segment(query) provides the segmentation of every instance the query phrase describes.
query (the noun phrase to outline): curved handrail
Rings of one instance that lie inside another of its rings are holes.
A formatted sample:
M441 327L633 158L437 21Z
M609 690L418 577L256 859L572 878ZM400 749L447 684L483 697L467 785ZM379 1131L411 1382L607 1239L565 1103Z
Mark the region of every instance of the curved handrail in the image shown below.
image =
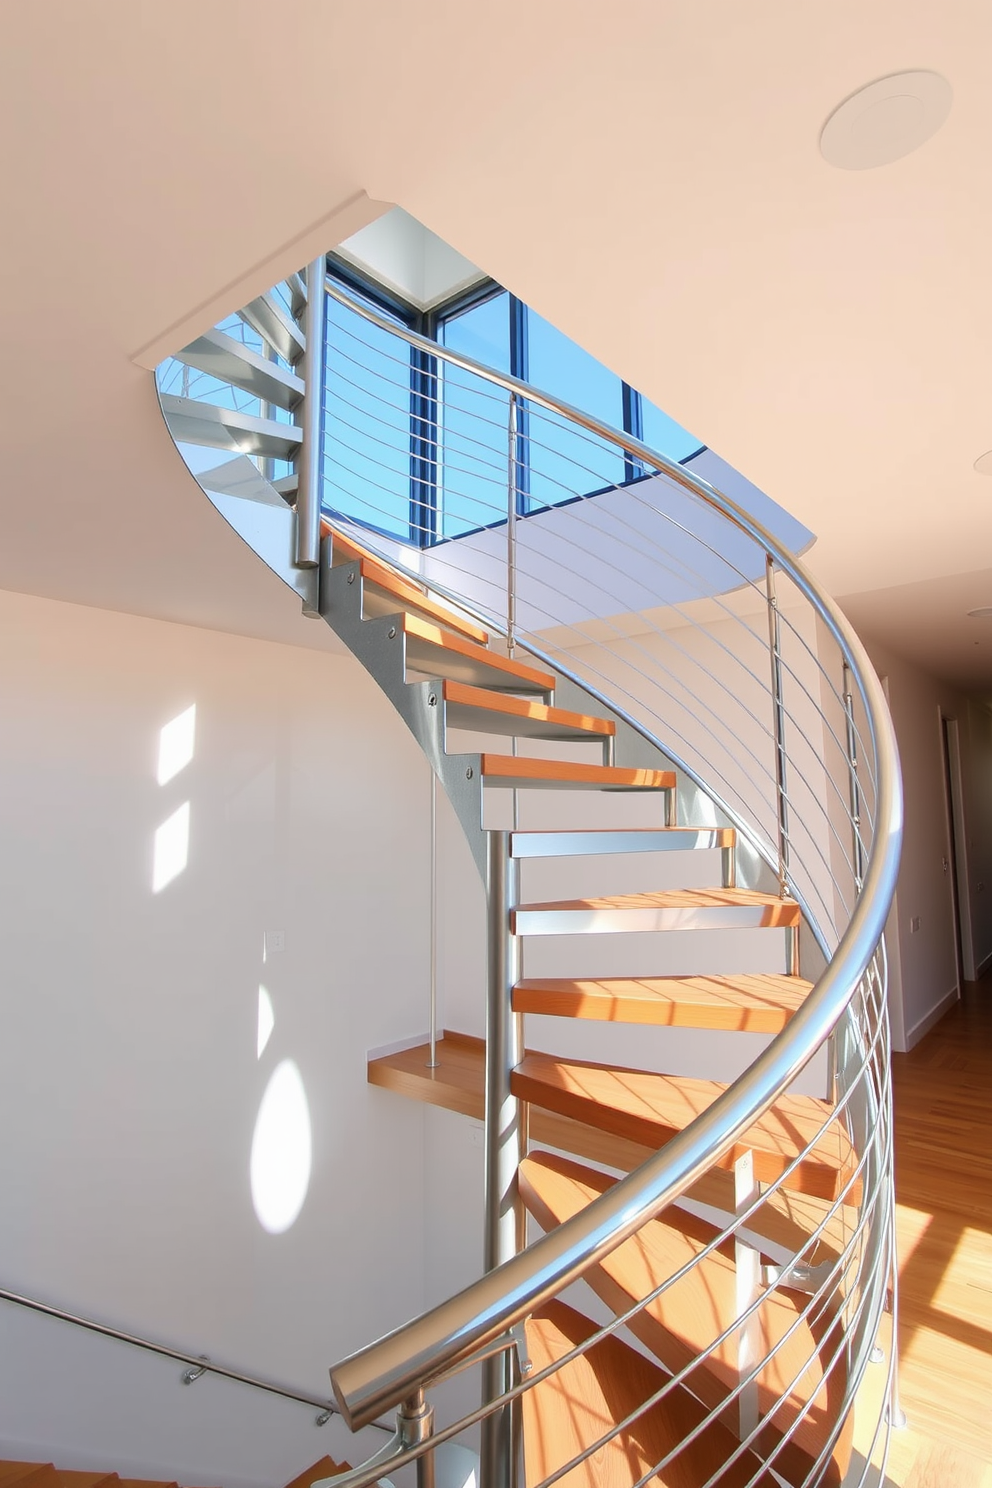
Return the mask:
M825 972L783 1032L713 1104L661 1150L586 1209L460 1293L341 1362L331 1371L332 1385L346 1421L355 1429L412 1394L419 1386L465 1361L606 1255L686 1191L785 1090L835 1028L855 994L881 939L896 882L902 834L902 796L896 743L881 687L858 637L833 601L821 592L803 564L748 512L701 477L637 440L549 394L404 329L326 281L328 295L407 344L565 418L652 467L713 508L764 549L810 603L836 643L862 698L876 764L876 819L865 876L851 919Z

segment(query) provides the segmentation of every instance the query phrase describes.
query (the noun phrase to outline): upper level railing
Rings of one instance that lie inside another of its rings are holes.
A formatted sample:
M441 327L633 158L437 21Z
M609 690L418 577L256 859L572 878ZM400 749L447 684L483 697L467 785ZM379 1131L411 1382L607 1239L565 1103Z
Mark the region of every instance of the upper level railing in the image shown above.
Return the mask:
M805 1227L783 1224L787 1186L799 1165L828 1139L828 1119L776 1182L719 1206L731 1214L693 1261L573 1351L578 1357L642 1314L722 1246L748 1244L781 1260L780 1284L804 1298L788 1336L751 1355L735 1389L698 1427L739 1409L739 1465L761 1440L763 1459L781 1467L814 1415L815 1395L794 1411L787 1380L779 1404L753 1420L753 1399L765 1372L805 1327L816 1343L795 1369L820 1371L829 1409L818 1457L797 1482L820 1483L867 1362L892 1269L891 1136L884 926L895 885L901 835L901 794L895 743L879 682L844 616L778 536L699 474L539 389L413 334L326 280L326 299L341 309L326 336L312 293L306 306L308 344L321 335L320 376L308 378L297 508L302 547L312 546L315 468L325 521L503 634L507 648L543 659L630 725L649 751L660 750L681 769L680 798L696 824L731 823L739 829L738 883L795 896L805 916L804 970L817 982L800 1010L747 1070L675 1139L582 1212L459 1294L335 1367L331 1380L344 1415L356 1427L393 1405L401 1409L396 1442L354 1476L355 1485L374 1482L388 1463L427 1462L433 1445L520 1401L555 1370L523 1371L501 1396L430 1435L424 1392L439 1380L519 1343L519 1326L534 1310L586 1275L670 1205L690 1199L742 1135L829 1046L834 1110L854 1145L856 1168ZM759 1294L643 1407L644 1414L761 1317L768 1293ZM252 428L243 447L264 460L266 435ZM777 1410L782 1428L771 1452L763 1432ZM614 1423L582 1458L614 1438L624 1423Z

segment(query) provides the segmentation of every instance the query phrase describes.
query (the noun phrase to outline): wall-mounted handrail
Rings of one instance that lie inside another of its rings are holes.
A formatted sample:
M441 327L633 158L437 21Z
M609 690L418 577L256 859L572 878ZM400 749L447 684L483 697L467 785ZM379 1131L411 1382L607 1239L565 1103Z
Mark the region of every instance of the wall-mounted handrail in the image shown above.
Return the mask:
M457 1295L340 1363L331 1373L335 1396L353 1429L409 1396L417 1386L452 1368L503 1333L594 1265L680 1196L729 1150L739 1136L782 1094L834 1030L859 987L880 942L896 882L902 831L902 802L897 748L881 687L857 635L833 601L821 591L803 564L749 513L694 472L558 398L409 331L352 298L328 278L326 293L372 324L414 347L570 421L595 437L613 442L640 463L652 467L718 512L758 545L808 602L830 634L862 698L876 769L875 831L859 897L850 920L826 970L787 1027L733 1085L663 1149L576 1216ZM517 634L514 643L532 650Z
M329 1398L305 1394L292 1387L255 1376L243 1370L220 1364L203 1356L154 1341L144 1337L6 1288L0 1288L0 1299L23 1308L96 1334L190 1366L183 1378L189 1382L206 1374L216 1375L315 1409L322 1413L340 1414L338 1406ZM374 1421L370 1425L391 1432L393 1428Z

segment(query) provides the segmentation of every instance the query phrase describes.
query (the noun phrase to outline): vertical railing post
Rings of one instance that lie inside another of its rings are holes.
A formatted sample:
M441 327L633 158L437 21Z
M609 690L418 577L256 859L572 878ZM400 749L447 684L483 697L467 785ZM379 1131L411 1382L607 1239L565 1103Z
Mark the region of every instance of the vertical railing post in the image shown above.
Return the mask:
M270 456L263 456L258 459L258 467L263 479L271 482L274 478L275 459ZM260 400L259 417L264 420L273 420L275 416L275 405L265 399ZM272 346L267 342L263 342L262 354L267 361L273 362L277 361L277 354Z
M307 270L307 298L304 317L305 347L302 368L305 392L302 404L302 439L297 470L296 530L295 567L314 568L319 564L321 503L320 498L321 451L323 416L325 347L324 342L326 256L313 260Z
M423 1390L419 1389L408 1399L402 1402L397 1411L397 1428L403 1447L417 1446L432 1436L434 1428L434 1407L428 1404ZM431 1449L420 1456L416 1463L417 1488L435 1488L435 1451Z
M781 655L781 627L775 585L774 561L770 553L766 557L766 587L769 639L777 801L779 895L784 898L787 894L789 861L787 782L784 739L785 725Z
M485 1270L489 1272L522 1250L526 1241L526 1219L518 1188L517 1168L526 1154L526 1107L510 1091L510 1075L523 1056L523 1018L512 1009L512 992L519 975L518 937L511 932L511 913L519 898L519 863L511 856L511 832L490 830L487 895L488 964L485 1093ZM482 1488L512 1488L519 1454L519 1412L505 1405L484 1419L482 1435ZM498 1399L512 1384L513 1350L505 1350L483 1365L484 1400Z
M512 659L515 653L516 635L516 542L518 507L518 412L517 395L511 391L509 397L508 420L507 521L506 576L507 654ZM519 828L519 793L514 787L511 799L513 829ZM511 744L511 752L515 757L518 752L518 740L514 734Z
M853 839L853 855L852 864L855 887L855 898L860 896L864 879L865 849L861 831L861 789L858 774L857 737L854 716L854 701L848 664L843 662L843 696L846 719L846 740L848 760L850 809Z
M508 654L512 657L514 653L516 630L516 549L517 497L517 454L518 410L516 394L511 392L509 396L508 425L507 529L506 567L507 621L507 640Z
M437 1043L437 779L434 769L430 765L431 785L430 814L430 862L429 885L430 900L429 911L430 933L429 990L429 1053L428 1068L435 1068L438 1063L436 1051Z
M735 1264L735 1299L737 1316L741 1316L759 1296L761 1277L759 1252L743 1238L739 1227L734 1234ZM737 1342L737 1358L738 1380L742 1380L754 1371L759 1361L761 1330L757 1310L741 1324ZM748 1150L734 1164L735 1210L739 1217L758 1197L759 1192L754 1173L753 1151ZM739 1438L743 1441L756 1431L759 1419L758 1383L756 1377L743 1385L738 1396L738 1422Z

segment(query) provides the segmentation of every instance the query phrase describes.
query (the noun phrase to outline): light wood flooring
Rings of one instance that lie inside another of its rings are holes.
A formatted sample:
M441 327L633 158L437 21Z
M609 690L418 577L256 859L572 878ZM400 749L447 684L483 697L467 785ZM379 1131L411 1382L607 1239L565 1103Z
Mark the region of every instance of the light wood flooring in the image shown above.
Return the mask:
M900 1488L992 1488L992 973L966 986L963 997L909 1055L894 1055L897 1222L900 1283L899 1355L901 1396L909 1427L892 1434L887 1480Z

